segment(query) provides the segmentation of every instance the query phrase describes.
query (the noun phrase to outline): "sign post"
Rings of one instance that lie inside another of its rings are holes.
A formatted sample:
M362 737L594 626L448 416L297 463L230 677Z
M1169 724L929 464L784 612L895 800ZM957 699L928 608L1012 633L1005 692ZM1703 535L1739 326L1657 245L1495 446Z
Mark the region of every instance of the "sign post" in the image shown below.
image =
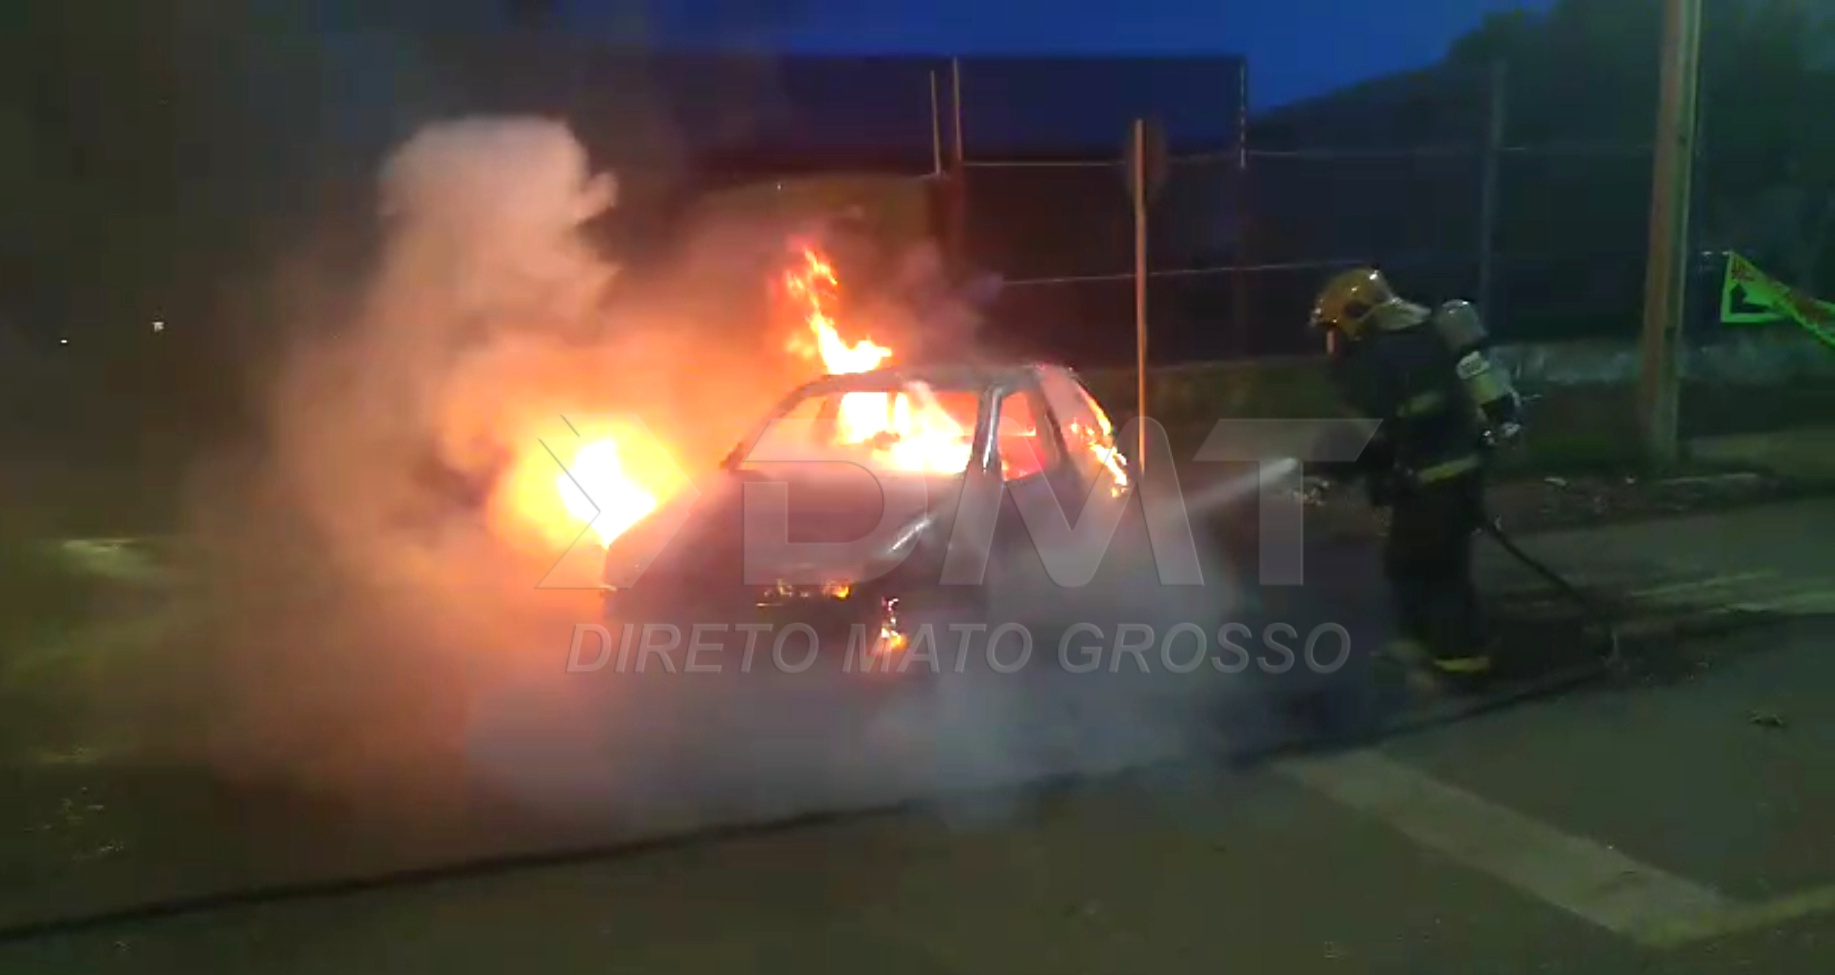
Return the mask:
M1166 176L1166 156L1162 132L1146 118L1136 118L1132 124L1128 141L1127 169L1134 221L1134 240L1135 318L1137 372L1137 425L1136 470L1144 471L1147 443L1146 420L1148 416L1148 351L1147 296L1148 274L1147 250L1148 204L1164 184Z

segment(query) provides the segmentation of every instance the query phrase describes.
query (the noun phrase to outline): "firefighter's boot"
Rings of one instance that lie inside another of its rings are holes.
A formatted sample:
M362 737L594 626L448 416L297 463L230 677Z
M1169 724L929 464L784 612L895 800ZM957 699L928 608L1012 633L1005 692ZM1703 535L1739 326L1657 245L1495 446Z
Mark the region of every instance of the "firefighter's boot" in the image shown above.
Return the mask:
M1433 654L1422 641L1404 637L1390 641L1381 652L1391 669L1399 673L1401 682L1412 699L1430 700L1452 695L1475 693L1485 687L1492 668L1492 661L1488 648L1457 656Z
M1446 694L1449 689L1447 681L1432 664L1433 659L1425 644L1410 637L1398 637L1387 642L1379 653L1377 663L1379 672L1402 687L1411 700L1433 700Z
M1445 689L1456 692L1469 693L1482 689L1487 683L1492 671L1492 658L1487 648L1477 648L1464 654L1455 656L1437 656L1430 659L1429 666Z
M1462 693L1478 690L1486 685L1493 669L1492 644L1486 627L1481 626L1475 599L1467 591L1449 587L1432 604L1432 611L1427 615L1424 635L1428 658L1424 663L1447 690Z

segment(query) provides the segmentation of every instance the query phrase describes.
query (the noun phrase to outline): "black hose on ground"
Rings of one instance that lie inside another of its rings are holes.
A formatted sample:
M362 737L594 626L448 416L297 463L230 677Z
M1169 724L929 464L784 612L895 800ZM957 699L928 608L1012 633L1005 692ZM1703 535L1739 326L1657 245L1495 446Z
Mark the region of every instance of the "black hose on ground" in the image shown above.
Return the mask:
M1482 531L1510 555L1579 606L1590 622L1602 629L1607 639L1606 664L1616 667L1622 662L1617 617L1591 597L1553 569L1523 550L1504 530L1500 519L1486 517L1480 521Z

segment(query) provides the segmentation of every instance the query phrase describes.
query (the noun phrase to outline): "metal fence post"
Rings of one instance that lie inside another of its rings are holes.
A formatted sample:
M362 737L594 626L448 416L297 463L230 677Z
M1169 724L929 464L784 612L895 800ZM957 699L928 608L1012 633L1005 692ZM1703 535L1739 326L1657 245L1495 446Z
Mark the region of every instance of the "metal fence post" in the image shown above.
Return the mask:
M1248 293L1247 248L1250 218L1250 199L1248 191L1248 145L1249 85L1247 57L1239 61L1237 87L1236 136L1236 237L1233 258L1234 263L1232 295L1235 354L1246 354L1251 346L1250 302Z
M1148 133L1146 119L1136 118L1132 124L1129 143L1130 192L1134 225L1136 355L1137 359L1137 468L1144 472L1147 442L1148 398L1148 353L1147 298L1148 271L1147 186L1149 178Z
M1490 73L1486 139L1482 164L1479 237L1478 244L1478 269L1477 304L1483 314L1493 318L1493 302L1495 282L1496 234L1500 169L1506 124L1507 98L1507 63L1500 59L1492 63Z
M941 113L938 76L936 70L932 69L928 73L930 108L930 129L932 148L933 178L941 179L944 173Z
M962 72L959 58L952 58L950 64L951 74L952 124L952 171L948 184L949 234L949 256L955 268L966 267L966 232L967 206L966 167L962 112Z

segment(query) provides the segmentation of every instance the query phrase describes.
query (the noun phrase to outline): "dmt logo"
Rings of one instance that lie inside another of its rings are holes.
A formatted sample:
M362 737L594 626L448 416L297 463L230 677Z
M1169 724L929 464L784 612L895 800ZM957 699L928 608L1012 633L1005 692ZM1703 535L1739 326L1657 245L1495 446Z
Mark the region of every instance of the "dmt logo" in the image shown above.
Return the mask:
M937 585L982 586L995 559L1014 551L1036 552L1051 583L1063 588L1082 588L1095 582L1123 524L1139 525L1162 586L1203 586L1195 519L1252 499L1258 508L1261 582L1265 585L1300 585L1304 576L1303 464L1310 462L1343 463L1355 460L1377 431L1377 423L1359 420L1234 420L1217 422L1195 457L1196 464L1247 464L1249 472L1186 491L1165 428L1151 419L1131 421L1118 442L1147 444L1147 463L1129 468L1134 482L1117 491L1117 482L1079 478L1070 462L1015 478L1003 475L1000 459L991 449L886 464L829 453L819 459L797 445L817 442L816 438L792 436L788 417L741 461L761 475L725 483L707 499L674 470L687 490L629 528L612 548L605 583L629 587L663 553L689 518L732 518L745 584L825 585L843 577L856 584L881 578L923 554L934 559ZM568 476L603 510L607 479L571 469ZM845 539L808 539L810 524L851 526ZM574 547L588 544L590 529Z

